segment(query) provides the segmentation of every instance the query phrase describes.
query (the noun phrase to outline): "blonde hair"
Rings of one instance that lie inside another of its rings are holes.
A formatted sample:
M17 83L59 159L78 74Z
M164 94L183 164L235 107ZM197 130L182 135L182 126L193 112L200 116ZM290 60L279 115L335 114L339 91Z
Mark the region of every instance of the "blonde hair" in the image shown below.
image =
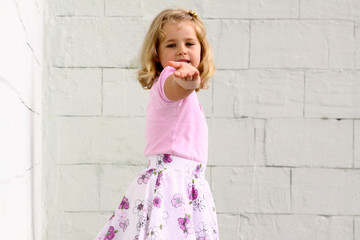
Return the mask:
M194 11L189 11L182 9L165 9L156 16L151 25L145 37L140 55L141 68L137 73L139 81L144 89L151 89L154 81L160 74L163 68L158 60L158 49L159 45L165 38L165 33L162 28L167 22L180 22L186 20L191 21L193 25L201 47L201 55L200 62L198 69L200 73L201 81L200 87L196 91L200 89L207 89L208 87L207 83L209 79L215 72L215 66L214 66L212 53L209 42L206 37L206 32L205 27L202 22Z

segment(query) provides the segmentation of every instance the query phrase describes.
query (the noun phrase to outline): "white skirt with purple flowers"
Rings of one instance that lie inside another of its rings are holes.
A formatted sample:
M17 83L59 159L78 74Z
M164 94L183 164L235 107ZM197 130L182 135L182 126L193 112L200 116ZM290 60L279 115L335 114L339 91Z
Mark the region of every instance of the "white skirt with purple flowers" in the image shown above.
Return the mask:
M132 183L125 193L119 206L96 238L96 240L210 240L219 240L215 206L209 185L205 178L205 173L206 165L197 162L166 154L162 155L150 156L148 166Z

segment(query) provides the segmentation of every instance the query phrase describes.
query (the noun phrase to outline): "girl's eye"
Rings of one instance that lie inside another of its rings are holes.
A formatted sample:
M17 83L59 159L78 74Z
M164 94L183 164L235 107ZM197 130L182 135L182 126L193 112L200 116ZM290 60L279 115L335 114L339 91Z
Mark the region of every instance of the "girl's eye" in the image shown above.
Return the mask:
M186 43L187 46L192 46L196 44L193 43Z
M175 47L175 44L171 44L167 45L168 48L172 48Z

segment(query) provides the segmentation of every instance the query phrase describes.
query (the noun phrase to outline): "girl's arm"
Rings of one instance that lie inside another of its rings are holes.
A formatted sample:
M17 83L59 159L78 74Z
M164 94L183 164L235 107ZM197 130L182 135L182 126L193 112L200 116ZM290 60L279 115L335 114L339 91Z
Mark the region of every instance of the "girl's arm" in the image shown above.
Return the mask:
M200 86L200 81L201 81L198 70L189 64L187 63L176 62L170 61L169 66L176 68L176 71L166 79L164 87L165 94L168 99L175 101L182 99L190 95L194 90Z

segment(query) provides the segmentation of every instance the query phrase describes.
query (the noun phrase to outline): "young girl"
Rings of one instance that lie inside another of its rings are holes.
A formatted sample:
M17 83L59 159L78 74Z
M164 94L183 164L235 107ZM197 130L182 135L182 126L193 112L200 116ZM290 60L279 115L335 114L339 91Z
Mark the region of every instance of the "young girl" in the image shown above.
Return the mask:
M149 104L146 111L146 145L144 153L148 161L148 166L134 181L127 190L118 208L111 217L109 221L98 235L97 240L111 239L132 240L184 240L214 240L219 238L215 207L211 192L205 177L208 149L208 132L206 120L203 111L196 94L200 89L206 89L208 79L214 74L215 70L204 26L202 22L194 11L167 9L158 14L153 21L144 41L141 57L141 68L138 72L138 79L144 88L150 90Z

